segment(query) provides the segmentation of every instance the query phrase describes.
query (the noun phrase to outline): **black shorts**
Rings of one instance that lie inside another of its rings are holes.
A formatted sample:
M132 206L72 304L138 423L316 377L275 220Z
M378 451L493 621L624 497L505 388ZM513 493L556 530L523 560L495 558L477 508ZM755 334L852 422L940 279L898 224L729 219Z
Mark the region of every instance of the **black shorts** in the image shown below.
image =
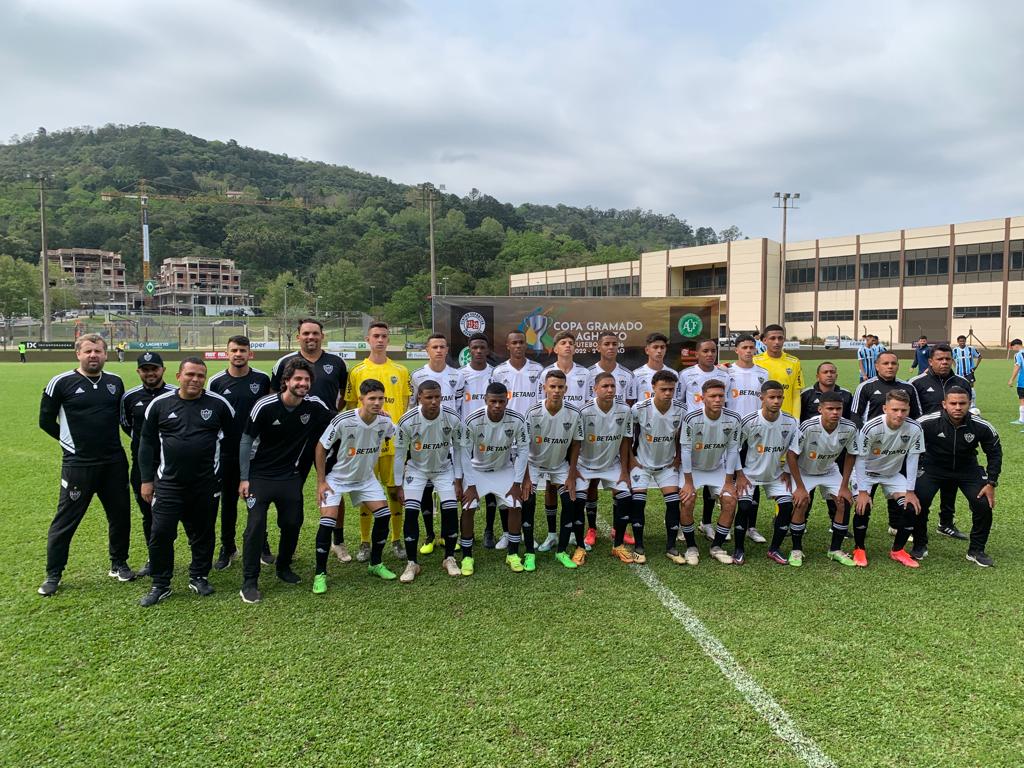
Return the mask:
M1015 389L1017 390L1017 394L1019 399L1024 400L1024 387L1019 386Z

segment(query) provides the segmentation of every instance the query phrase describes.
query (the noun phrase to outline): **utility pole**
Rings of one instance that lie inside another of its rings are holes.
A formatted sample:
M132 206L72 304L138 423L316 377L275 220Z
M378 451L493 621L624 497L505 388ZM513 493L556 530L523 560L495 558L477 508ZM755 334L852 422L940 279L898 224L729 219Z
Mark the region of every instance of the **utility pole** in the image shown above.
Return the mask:
M787 215L789 209L798 209L795 201L800 199L800 193L780 192L775 192L773 196L777 200L776 208L781 208L783 213L782 226L782 235L780 261L779 315L779 323L784 325L785 307L786 248L787 238Z
M445 184L435 188L431 182L425 182L420 186L422 199L427 205L428 210L429 230L430 278L430 289L432 313L433 320L433 300L437 293L437 281L436 260L434 236L434 204L441 200L438 193L445 191Z
M41 241L40 262L42 277L42 298L43 308L42 313L43 341L51 342L51 307L49 285L49 275L48 252L46 229L46 217L44 175L40 174L38 178L39 203L40 207L40 223Z

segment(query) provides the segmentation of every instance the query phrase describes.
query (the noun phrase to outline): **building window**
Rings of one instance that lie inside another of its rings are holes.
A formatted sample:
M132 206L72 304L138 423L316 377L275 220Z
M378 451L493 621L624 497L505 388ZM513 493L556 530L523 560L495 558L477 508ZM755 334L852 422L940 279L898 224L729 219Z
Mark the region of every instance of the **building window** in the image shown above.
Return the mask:
M990 282L997 282L1002 280L1002 275L1004 251L1004 242L995 242L955 246L955 269L954 282L961 283Z
M877 309L873 310L862 310L859 312L861 321L878 320L896 320L898 316L896 309Z
M566 295L571 296L586 296L586 286L584 281L575 281L566 283Z
M904 285L939 285L948 283L949 261L949 250L947 246L923 249L905 250Z
M529 290L527 286L516 286L510 288L510 295L515 296L525 296L529 294Z
M832 257L821 259L818 266L819 290L823 291L834 290L846 290L855 288L856 275L855 256Z
M997 305L989 305L987 306L976 306L954 307L953 316L956 319L998 318L1000 315L1000 307Z
M802 311L800 312L786 312L784 315L784 321L787 323L802 322L813 322L813 311Z
M726 267L710 267L710 268L685 270L683 296L693 296L716 295L726 292Z
M1010 242L1010 255L1009 264L1010 272L1009 279L1014 280L1024 280L1024 240L1015 240Z
M614 277L609 279L612 296L631 296L631 286L632 282L630 277Z
M1008 305L1008 317L1017 318L1024 317L1024 304L1020 304L1016 305Z
M818 316L820 322L830 322L853 321L853 310L828 310L826 311L819 311Z
M814 259L804 259L786 262L785 288L787 293L814 291L816 274Z
M899 252L887 252L885 253L865 254L861 255L861 275L860 288L891 287L899 285Z
M587 295L593 297L600 297L607 296L607 285L604 280L599 281L589 281L587 289Z

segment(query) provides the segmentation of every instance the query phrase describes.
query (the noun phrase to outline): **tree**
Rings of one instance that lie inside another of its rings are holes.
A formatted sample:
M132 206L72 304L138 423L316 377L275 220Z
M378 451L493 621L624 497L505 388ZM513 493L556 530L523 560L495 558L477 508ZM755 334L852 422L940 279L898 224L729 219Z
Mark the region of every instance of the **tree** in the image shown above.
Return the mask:
M321 308L331 312L363 310L368 308L368 290L359 270L354 263L346 259L342 259L321 268L316 277L316 291L320 298Z
M41 314L41 277L38 267L5 254L0 256L0 312L5 316L23 314L29 308L35 317Z
M708 227L698 227L695 233L696 245L700 246L705 245L714 244L718 242L718 236L712 228Z
M395 291L391 298L384 307L384 312L389 321L396 324L405 325L418 324L420 328L426 328L426 323L430 316L430 304L428 298L430 288L429 281L429 275L422 273L412 278L405 286Z
M301 287L301 283L290 270L280 274L267 284L262 300L261 305L266 314L279 317L283 325L287 328L293 326L298 319L309 312L309 294ZM287 291L287 314L285 314L285 297Z
M720 231L718 235L719 242L723 242L723 243L735 241L741 239L743 235L742 231L735 225L731 225L731 226Z

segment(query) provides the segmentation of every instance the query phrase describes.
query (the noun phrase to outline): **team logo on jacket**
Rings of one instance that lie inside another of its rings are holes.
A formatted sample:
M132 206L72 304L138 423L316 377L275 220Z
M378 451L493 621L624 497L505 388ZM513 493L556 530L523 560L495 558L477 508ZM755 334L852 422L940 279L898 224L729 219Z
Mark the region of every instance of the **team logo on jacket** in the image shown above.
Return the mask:
M259 391L259 383L257 382L252 382L249 386L250 389L253 394L257 394Z
M333 364L324 364L323 366L323 370L326 374L331 375L333 372L334 368Z
M398 380L397 376L391 375L390 380L391 384L397 384Z
M214 412L210 409L203 409L200 413L201 418L205 421L208 421L212 416Z
M113 395L116 393L116 388L114 384L110 383L109 382L106 386L107 389L110 394Z
M256 502L255 496L249 495L246 500L246 504L247 508L251 509L255 506Z
M964 436L965 441L969 444L973 442L976 436L972 433L966 433Z
M308 414L302 414L300 417L300 422L304 425L308 424L310 420L311 416L311 415L307 413Z
M72 501L77 501L81 496L81 490L77 489L73 489L68 493Z

